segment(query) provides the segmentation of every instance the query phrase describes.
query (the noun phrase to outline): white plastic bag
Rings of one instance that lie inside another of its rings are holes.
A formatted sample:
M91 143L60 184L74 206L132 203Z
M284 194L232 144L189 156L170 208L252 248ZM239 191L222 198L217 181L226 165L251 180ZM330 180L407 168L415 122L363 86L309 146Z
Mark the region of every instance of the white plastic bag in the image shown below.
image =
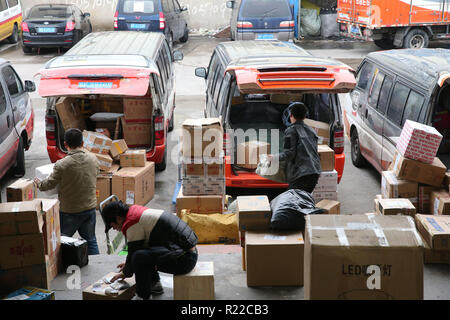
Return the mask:
M285 163L281 161L270 161L266 155L261 155L260 160L257 167L256 172L258 175L269 180L281 183L287 183L285 171Z
M38 166L35 170L35 177L42 181L46 179L50 176L53 171L54 163L46 165L39 167ZM47 198L51 198L55 195L58 195L58 191L59 185L58 187L48 191L43 192L39 190L40 194L40 197Z

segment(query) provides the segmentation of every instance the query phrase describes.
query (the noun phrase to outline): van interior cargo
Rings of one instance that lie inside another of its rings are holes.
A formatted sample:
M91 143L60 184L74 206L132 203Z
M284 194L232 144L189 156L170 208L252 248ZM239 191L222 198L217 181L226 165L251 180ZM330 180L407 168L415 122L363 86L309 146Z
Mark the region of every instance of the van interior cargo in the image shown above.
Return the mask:
M438 157L440 157L444 164L448 167L450 166L450 80L447 80L439 91L436 99L435 106L435 111L433 117L433 126L442 134L443 138L438 153Z

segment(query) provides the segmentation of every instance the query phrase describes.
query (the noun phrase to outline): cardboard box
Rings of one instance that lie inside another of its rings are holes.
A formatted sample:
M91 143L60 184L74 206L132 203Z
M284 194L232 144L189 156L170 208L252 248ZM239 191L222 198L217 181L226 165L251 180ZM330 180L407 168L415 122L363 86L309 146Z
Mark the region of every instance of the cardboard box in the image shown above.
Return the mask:
M447 171L445 174L444 180L444 184L443 184L445 188L449 188L450 186L450 171Z
M407 215L413 217L415 216L416 210L409 199L404 199L398 198L400 199L379 199L378 202L377 212L384 215Z
M331 171L335 170L335 154L333 149L332 149L327 145L318 145L318 149L321 167L322 172L323 171Z
M110 154L112 158L115 158L124 153L128 150L128 147L124 139L119 139L121 140L113 140L112 143L110 151Z
M44 264L40 264L28 266L5 270L0 270L0 297L8 294L25 286L32 286L41 288L46 289L50 289L51 280L47 272L47 266L44 262Z
M420 161L424 163L431 164L436 156L438 150L443 136L433 127L409 120L406 120L397 144L397 150L403 157L414 160Z
M319 177L319 179L316 186L314 190L314 192L337 192L338 178L338 174L336 170L332 170L334 171L322 171Z
M102 134L100 134L96 132L86 131L87 130L83 131L83 147L87 150L96 154L110 155L109 154L112 144L112 140L106 136Z
M111 196L111 178L107 178L99 177L97 178L96 189L97 205L97 209L98 209L101 202L105 200L110 196Z
M422 237L422 238L424 245L424 263L427 264L450 264L450 250L436 250L432 249L426 240Z
M61 263L60 258L61 237L60 218L60 204L59 200L55 199L38 199L42 201L42 208L44 215L44 221L43 234L44 238L45 254L49 255L50 263L51 264L56 261L57 265Z
M122 168L129 167L144 167L146 162L146 151L144 150L129 150L120 155L120 165Z
M322 145L323 144L328 145L330 142L330 127L328 123L313 120L309 119L304 119L304 123L313 129L316 133L319 139L318 140L318 145Z
M110 278L116 274L112 272L106 275L97 281L95 284L100 284L99 287L94 287L94 283L82 291L82 299L85 300L130 300L134 297L136 290L136 284L134 276L130 278L126 278L123 280L131 286L129 288L119 291L117 295L109 295L105 293L105 289L111 286L103 281L104 278Z
M285 232L281 233L265 232L256 232L248 231L246 235L245 253L246 257L247 281L247 286L302 286L304 273L303 269L304 259L304 241L302 232Z
M113 163L113 159L108 155L102 154L94 153L98 161L100 170L105 171L107 171L111 169Z
M189 119L185 120L182 126L182 153L185 158L219 158L223 153L223 130L221 122L219 118L202 118L198 119Z
M445 251L450 250L450 216L434 216L417 214L415 218L417 229L421 234L428 244L433 250Z
M436 215L450 215L450 194L444 189L439 189L441 190L432 191L430 194L430 213Z
M39 288L26 286L7 295L7 297L3 300L55 300L55 296L53 291L43 289Z
M420 213L425 214L429 214L433 211L430 210L430 206L431 192L435 191L440 189L437 187L430 186L424 185L419 184L418 191L418 203L417 212Z
M55 107L63 127L65 131L72 128L77 128L81 130L86 130L86 123L84 119L79 106L74 98L70 98L66 97L61 100L57 103Z
M122 168L113 175L112 182L112 194L117 196L124 202L129 205L146 205L149 201L153 199L155 186L155 166L154 162L146 162L145 167L138 167Z
M181 188L179 193L176 199L176 208L177 216L180 217L181 210L185 209L193 213L204 214L219 213L223 213L224 207L224 197L221 195L199 196L184 196Z
M198 164L194 163L182 163L182 176L187 178L188 177L193 177L193 176L201 178L202 177L224 177L224 163L202 163Z
M383 171L382 174L381 186L381 190L383 198L389 199L396 198L405 198L410 200L413 205L417 208L418 204L418 183L416 182L406 180L397 178L393 171Z
M147 147L151 146L153 138L153 129L152 124L144 123L146 124L136 123L126 123L123 117L121 121L123 133L123 138L127 144L128 148Z
M243 231L247 231L270 230L270 224L272 213L269 201L267 196L238 196L236 200L237 201L238 219L239 230Z
M214 263L212 262L199 261L193 270L187 274L183 275L174 275L173 280L173 288L174 300L215 300L214 269Z
M105 112L110 113L123 113L124 111L124 103L123 98L108 98L102 97L101 99L91 100L94 109L94 113L101 113Z
M292 103L293 102L301 102L303 99L303 94L271 94L270 97L271 102L275 104L283 104L288 105Z
M33 234L21 235L2 237L0 244L0 269L11 269L28 266L39 264L46 264L43 236L42 232Z
M319 208L324 209L326 214L335 214L339 215L340 213L340 202L332 200L321 200L320 202L316 204L316 207Z
M256 169L260 159L260 155L270 154L270 144L266 142L260 141L250 141L246 142L242 142L237 145L237 153L236 164L241 167L249 169Z
M440 158L435 158L432 164L426 164L419 161L404 158L400 153L396 152L393 163L392 168L397 177L406 180L414 181L425 184L438 187L442 185L447 167L438 159Z
M211 177L203 177L189 176L185 176L182 181L183 195L188 196L213 195L217 195L224 196L226 188L225 183L225 179L223 176Z
M152 99L144 99L128 98L124 98L123 103L124 118L127 123L131 122L142 123L151 123L152 121L153 106Z
M113 163L109 169L108 170L100 171L98 175L97 174L97 178L108 178L112 179L112 176L120 169L120 165L118 164Z
M424 291L422 240L416 230L413 219L408 216L358 215L307 215L306 219L305 238L305 272L304 297L308 300L355 300L359 299L400 300L423 299ZM380 274L378 283L370 277L377 274L377 266Z
M313 197L316 203L320 202L320 201L325 199L327 200L331 200L338 201L338 196L337 192L333 191L314 191L312 194Z
M7 202L15 202L28 201L32 200L36 198L36 188L32 180L24 179L19 179L7 187L6 191L7 195Z
M96 127L95 132L103 135L111 139L111 134L108 128L97 128Z
M42 213L42 201L34 199L36 200L21 202L0 203L0 236L8 236L41 233L44 225L44 219Z
M382 214L378 212L377 211L379 207L378 208L378 203L380 199L383 199L382 195L376 195L375 199L374 200L374 208L375 214Z

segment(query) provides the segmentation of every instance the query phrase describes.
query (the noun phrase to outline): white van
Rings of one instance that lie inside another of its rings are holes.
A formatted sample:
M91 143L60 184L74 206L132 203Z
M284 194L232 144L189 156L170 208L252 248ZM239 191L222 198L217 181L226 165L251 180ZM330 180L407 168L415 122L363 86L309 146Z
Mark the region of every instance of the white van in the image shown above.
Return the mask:
M22 11L21 6L19 0L0 0L0 42L6 39L11 43L18 43L21 28L22 18Z

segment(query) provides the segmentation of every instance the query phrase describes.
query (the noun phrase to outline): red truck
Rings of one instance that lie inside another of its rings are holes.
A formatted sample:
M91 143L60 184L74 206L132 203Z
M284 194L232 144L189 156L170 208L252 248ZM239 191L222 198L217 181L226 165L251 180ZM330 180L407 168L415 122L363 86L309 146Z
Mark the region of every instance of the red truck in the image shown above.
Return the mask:
M373 40L375 44L384 49L401 48L424 48L428 46L430 40L435 40L450 39L450 0L338 0L338 16L337 20L340 25L340 31L343 36L370 41Z

